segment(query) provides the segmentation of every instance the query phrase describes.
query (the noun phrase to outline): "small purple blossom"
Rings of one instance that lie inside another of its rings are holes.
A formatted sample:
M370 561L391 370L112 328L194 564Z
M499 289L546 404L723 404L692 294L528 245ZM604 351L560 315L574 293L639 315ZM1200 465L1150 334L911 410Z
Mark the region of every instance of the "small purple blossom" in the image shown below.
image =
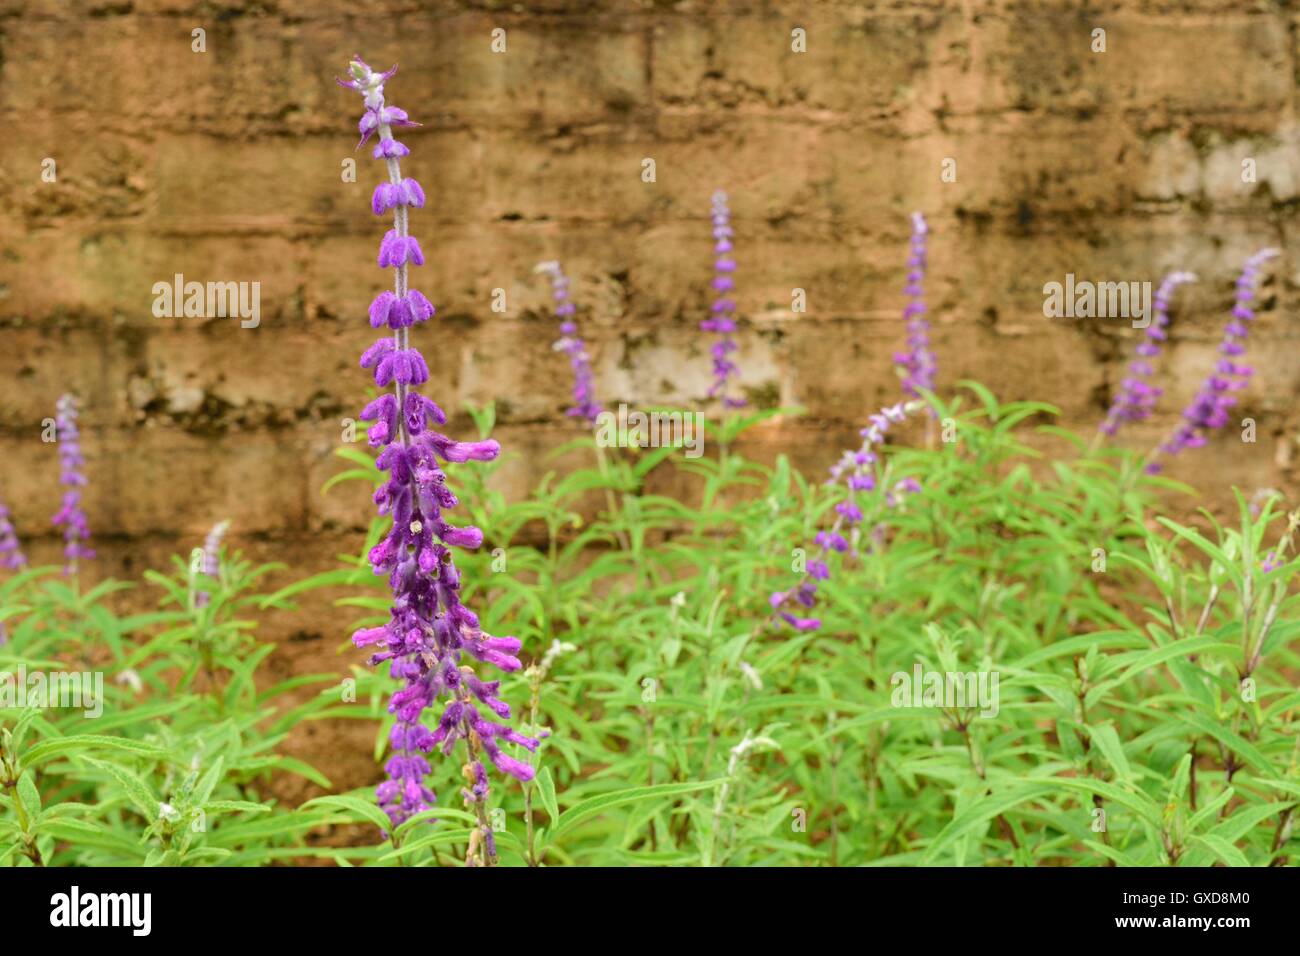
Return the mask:
M918 493L922 490L919 482L914 477L907 477L897 482L885 495L885 503L888 508L893 508L898 506L905 496Z
M853 496L858 492L875 490L879 486L877 446L882 445L891 426L903 421L907 415L922 407L920 402L915 401L887 407L869 417L869 425L861 430L862 444L856 452L846 452L841 460L830 469L832 484L844 480L850 496L835 506L836 519L830 528L819 531L813 539L820 553L805 563L803 579L793 588L771 594L769 602L776 616L798 630L814 630L820 628L821 620L797 613L792 604L809 611L816 605L817 581L830 579L830 570L826 560L831 552L844 553L850 550L850 542L842 532L853 529L864 521L865 515ZM914 478L905 478L894 485L885 495L886 506L894 507L903 495L919 492L922 488Z
M1245 351L1244 343L1255 315L1250 305L1255 295L1255 287L1264 264L1279 253L1276 249L1266 248L1256 253L1247 260L1237 281L1232 320L1224 327L1224 335L1218 350L1222 356L1182 414L1182 420L1168 440L1157 448L1146 468L1148 474L1158 474L1163 466L1154 459L1160 454L1175 455L1188 448L1202 447L1207 441L1207 433L1228 423L1228 411L1238 401L1233 394L1246 386L1253 371L1252 367L1236 361Z
M712 197L712 218L715 258L715 277L711 285L717 296L712 306L710 317L701 321L699 329L718 335L711 348L713 364L713 382L707 394L708 398L720 398L724 408L740 408L746 405L745 399L728 394L728 383L739 371L731 357L738 347L734 338L737 327L735 319L736 303L734 296L736 286L734 276L737 265L732 257L734 232L731 225L727 194L719 189Z
M10 514L6 505L0 505L0 567L16 570L26 566L27 560L21 549L20 543L10 519Z
M206 537L200 555L197 570L207 577L216 578L220 572L220 551L222 540L229 527L230 521L221 521L212 527ZM194 603L196 608L206 607L210 602L210 594L205 591L200 591L195 594Z
M912 230L907 281L904 291L910 300L903 311L907 326L907 351L896 353L894 359L902 379L902 390L909 398L920 398L920 389L933 390L937 365L930 347L930 324L926 318L927 308L924 299L923 283L927 264L927 246L928 226L921 212L913 212L912 217Z
M1138 422L1148 418L1163 390L1150 384L1149 380L1153 373L1152 360L1160 354L1160 343L1167 341L1169 318L1168 311L1172 297L1179 286L1197 280L1192 272L1176 271L1165 276L1154 297L1154 317L1146 329L1144 339L1136 346L1134 359L1128 366L1128 375L1124 378L1105 419L1098 428L1104 435L1113 436L1124 423Z
M553 347L569 356L574 378L573 395L574 405L565 411L567 415L584 419L594 426L603 408L595 399L594 378L590 357L584 341L580 336L574 317L576 309L569 292L569 280L562 270L559 261L549 261L537 265L536 271L550 276L555 304L555 315L562 320L560 326L561 338L555 342Z
M461 583L452 548L478 548L484 537L477 527L453 527L443 516L459 503L439 462L491 461L500 453L497 441L457 442L432 429L447 420L437 404L414 389L430 379L429 365L410 341L410 327L435 313L426 298L408 287L409 267L425 261L419 242L409 234L409 209L424 205L424 193L400 172L399 158L410 151L391 137L393 126L414 126L403 110L385 104L384 85L397 68L378 74L358 58L350 64L348 80L339 83L364 95L366 112L361 121L362 142L377 133L376 157L385 160L390 190L377 190L371 207L380 213L391 208L395 220L380 246L379 265L394 268L394 290L380 295L371 306L371 325L390 329L392 336L375 342L362 357L361 366L373 370L375 384L393 389L367 404L359 418L374 423L368 431L369 445L380 450L376 466L389 476L373 497L381 515L391 516L392 527L368 555L374 573L387 575L393 596L387 624L357 631L352 638L357 647L373 647L372 666L388 661L391 677L401 682L387 708L397 717L390 734L391 755L385 766L388 779L377 788L377 799L395 826L432 806L436 797L424 782L431 769L426 756L437 749L446 754L464 739L473 765L484 754L497 770L525 781L533 777L533 768L504 751L506 742L534 751L540 742L484 716L481 707L500 720L510 719L511 709L500 697L500 681L483 681L464 660L466 656L507 672L520 669L518 638L485 634L477 616L460 602ZM434 730L424 724L423 716L441 697L446 700ZM476 802L481 810L487 795L486 775L476 777Z
M65 394L57 401L55 424L60 462L60 483L66 488L59 511L52 518L53 526L64 526L65 554L66 562L64 570L66 575L76 574L78 559L92 559L96 554L83 543L90 537L86 516L81 505L82 489L88 482L82 470L85 464L80 445L80 433L77 425L78 402L71 394Z

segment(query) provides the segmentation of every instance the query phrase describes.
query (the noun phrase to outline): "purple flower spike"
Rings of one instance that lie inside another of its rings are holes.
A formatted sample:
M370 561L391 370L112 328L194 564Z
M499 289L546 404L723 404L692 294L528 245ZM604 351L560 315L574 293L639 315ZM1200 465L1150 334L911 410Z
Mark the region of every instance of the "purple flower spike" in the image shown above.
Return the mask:
M393 596L388 623L354 633L354 645L372 648L371 665L388 662L391 676L401 682L387 707L397 718L390 734L391 756L385 766L388 778L375 793L394 827L434 804L435 794L424 784L430 769L427 757L436 748L448 755L457 742L465 739L471 763L482 769L481 752L500 771L526 781L534 769L503 751L501 741L535 750L539 742L483 716L480 707L501 720L510 718L510 707L498 697L499 682L481 682L465 657L509 671L519 669L519 640L484 634L477 616L460 602L461 583L452 549L478 547L484 538L478 528L452 526L443 516L458 503L440 463L493 460L500 452L496 441L459 443L436 431L447 419L436 403L414 390L431 376L426 360L410 343L410 326L435 314L431 303L408 285L408 266L424 262L419 244L409 233L409 209L422 207L426 197L414 180L402 178L399 159L409 151L392 139L391 127L411 125L405 112L384 103L384 84L397 68L377 74L358 58L350 66L348 80L339 83L365 96L366 113L361 122L362 139L377 133L376 156L385 160L389 182L375 192L372 209L393 212L394 221L381 246L379 265L395 269L394 290L380 294L370 307L370 324L392 332L366 350L360 365L374 370L376 384L393 390L368 404L359 417L374 423L367 434L371 446L380 449L376 465L389 476L374 496L380 514L391 516L391 529L368 554L374 573L387 575ZM474 805L486 813L487 776L475 771ZM440 698L446 700L434 731L422 719ZM489 863L495 858L491 840L483 840L480 851Z
M1228 424L1229 409L1237 403L1233 393L1245 387L1253 371L1250 366L1236 363L1229 357L1219 361L1182 414L1182 420L1168 440L1156 449L1146 467L1147 474L1158 474L1163 466L1157 459L1159 455L1175 455L1187 448L1201 447L1207 443L1207 433ZM1237 281L1232 320L1225 327L1219 350L1221 355L1234 357L1244 353L1244 342L1255 313L1249 305L1255 294L1254 289L1264 264L1278 255L1278 249L1266 248L1256 253L1247 260Z
M1123 423L1141 421L1148 418L1163 390L1150 384L1149 379L1153 372L1151 361L1160 354L1160 343L1166 340L1169 321L1168 311L1172 297L1179 286L1197 280L1192 272L1176 271L1165 276L1154 297L1154 317L1145 331L1145 336L1135 349L1136 357L1128 366L1129 374L1124 378L1105 419L1099 427L1100 431L1109 436L1115 435Z
M930 325L926 317L927 309L924 299L923 281L927 264L927 246L928 226L921 212L913 212L912 217L911 251L908 263L909 270L905 294L911 299L903 311L907 326L907 351L896 353L894 359L902 379L902 391L911 398L920 398L919 389L933 390L936 364L929 340Z
M27 565L27 560L21 549L20 543L10 519L10 514L7 506L0 505L0 567L17 570Z
M830 484L846 481L849 497L835 506L836 518L831 528L817 532L813 542L820 548L819 554L806 562L804 578L792 589L773 593L769 600L776 617L798 630L812 630L820 627L820 619L797 616L786 608L792 601L806 609L814 608L818 586L815 581L830 579L830 570L826 559L831 552L845 553L852 547L841 531L851 531L864 521L865 515L852 496L859 491L874 491L880 484L877 468L880 460L874 449L882 444L890 428L924 406L918 400L887 407L869 417L870 424L860 432L864 442L856 452L845 452L841 460L830 469ZM922 486L913 478L905 478L895 484L885 497L886 506L894 507L904 495L920 492Z
M562 337L554 343L554 348L569 356L574 378L573 395L574 405L566 411L566 415L584 419L594 427L603 408L595 399L594 374L584 340L580 337L576 323L571 318L577 310L569 295L569 282L557 260L539 263L535 271L549 276L551 280L556 316L564 320L560 327Z
M713 236L717 241L714 248L717 255L715 266L716 274L711 286L720 295L712 305L710 317L701 321L699 329L719 336L710 349L713 362L713 382L707 394L708 398L720 398L724 408L740 408L746 405L745 399L728 394L728 382L739 370L731 357L738 347L734 339L736 328L735 316L736 302L730 294L736 287L733 275L738 265L730 256L733 247L729 237L733 236L727 194L718 190L712 197L712 210Z
M64 526L65 554L66 561L64 573L70 576L76 573L78 559L92 559L96 554L82 543L90 538L86 516L81 506L82 488L88 483L82 471L85 464L80 447L80 434L77 425L78 410L77 401L71 394L65 394L57 401L55 423L60 462L60 482L66 489L60 510L51 518L54 526Z

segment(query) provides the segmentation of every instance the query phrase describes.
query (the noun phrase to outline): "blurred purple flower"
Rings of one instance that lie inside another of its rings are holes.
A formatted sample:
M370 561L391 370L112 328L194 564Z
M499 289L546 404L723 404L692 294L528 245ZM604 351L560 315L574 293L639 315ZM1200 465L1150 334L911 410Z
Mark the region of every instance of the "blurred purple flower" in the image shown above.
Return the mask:
M1163 390L1148 383L1153 371L1152 360L1160 354L1160 343L1167 341L1168 312L1171 299L1178 286L1197 280L1192 272L1176 271L1165 276L1154 297L1154 317L1146 329L1144 338L1135 349L1136 358L1128 365L1128 375L1124 378L1105 419L1098 428L1103 433L1112 437L1124 423L1138 422L1148 418Z
M1276 249L1266 248L1256 253L1247 260L1236 283L1235 301L1231 321L1224 327L1224 335L1218 351L1223 356L1184 411L1181 422L1167 441L1157 448L1145 470L1150 474L1158 474L1163 467L1156 457L1161 454L1175 455L1188 448L1202 447L1207 441L1206 433L1229 423L1228 410L1237 403L1233 393L1245 387L1253 371L1251 367L1235 360L1246 351L1244 345L1254 313L1249 304L1255 295L1255 286L1264 264L1279 253Z
M715 277L711 286L718 295L711 308L711 316L700 322L700 330L718 335L711 348L713 364L713 382L707 394L707 398L720 398L724 408L740 408L746 405L745 399L728 395L728 381L739 372L731 357L738 347L734 339L736 303L734 297L736 263L732 257L734 231L731 225L727 194L719 189L712 197L712 215L715 259Z
M90 537L86 516L81 506L82 488L88 483L82 471L85 463L80 446L80 433L77 425L78 402L71 394L65 394L57 401L55 424L60 463L60 483L67 488L63 496L62 506L52 519L53 526L64 526L65 554L66 562L64 570L66 575L76 574L78 559L92 559L96 554L83 543Z
M4 505L0 505L0 567L17 570L27 565L27 560L21 549L20 543L10 519L9 509Z
M903 311L907 326L907 351L896 353L894 359L902 378L902 390L909 398L920 398L920 389L932 390L937 366L934 355L930 348L930 324L926 318L927 308L924 299L923 283L927 264L927 246L928 226L921 212L913 212L912 217L912 230L907 282L904 292L911 299Z
M584 419L594 426L602 410L601 405L595 400L594 375L585 342L579 335L574 316L576 308L569 295L569 281L556 260L538 264L535 270L550 277L555 303L555 315L562 320L560 328L562 337L554 343L554 348L569 356L574 377L573 396L575 405L566 411L567 415Z

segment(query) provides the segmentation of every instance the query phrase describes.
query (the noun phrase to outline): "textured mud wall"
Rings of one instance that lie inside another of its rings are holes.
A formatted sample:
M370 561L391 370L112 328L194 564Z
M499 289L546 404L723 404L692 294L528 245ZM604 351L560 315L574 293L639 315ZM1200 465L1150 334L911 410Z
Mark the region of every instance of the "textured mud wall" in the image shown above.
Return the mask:
M372 262L383 227L367 210L378 168L355 147L356 97L333 84L351 54L402 66L389 97L421 121L407 167L432 197L418 226L429 260L418 280L442 316L421 347L436 361L434 393L447 408L496 399L503 445L520 454L503 477L521 496L574 426L562 418L569 378L535 262L559 257L571 275L602 398L633 403L692 402L708 385L708 354L695 325L709 302L708 196L718 185L730 190L737 234L742 382L757 404L805 405L810 416L759 432L750 453L789 449L810 469L827 463L850 441L865 414L897 394L890 356L900 346L908 212L923 209L932 223L930 295L941 384L976 377L1002 396L1055 402L1069 425L1092 431L1137 335L1123 320L1049 320L1042 314L1044 282L1156 280L1169 268L1195 269L1203 280L1179 296L1170 350L1161 361L1162 416L1125 439L1153 445L1210 367L1240 261L1265 243L1284 248L1249 350L1257 372L1241 410L1258 421L1258 442L1244 445L1236 429L1172 470L1217 494L1232 484L1287 487L1296 439L1296 215L1300 186L1297 116L1297 8L1286 2L953 3L348 2L70 2L0 2L0 325L0 492L36 559L53 559L54 447L40 442L40 423L64 389L82 396L91 483L86 500L104 571L128 576L196 543L217 518L233 519L232 541L258 557L316 571L356 545L370 506L360 489L318 492L338 464L331 452L366 392L355 358L372 337L364 307L387 278ZM260 325L242 329L238 318L155 318L153 285L180 274L188 280L260 282ZM334 617L320 608L271 626L286 671L337 648ZM343 160L357 156L357 182L343 182ZM794 288L806 290L807 312L790 311ZM806 30L806 53L792 52L792 29ZM507 312L491 311L493 289L505 289ZM493 29L506 30L506 53L492 52ZM644 159L655 160L656 182L642 181ZM206 52L193 52L193 30L204 29Z

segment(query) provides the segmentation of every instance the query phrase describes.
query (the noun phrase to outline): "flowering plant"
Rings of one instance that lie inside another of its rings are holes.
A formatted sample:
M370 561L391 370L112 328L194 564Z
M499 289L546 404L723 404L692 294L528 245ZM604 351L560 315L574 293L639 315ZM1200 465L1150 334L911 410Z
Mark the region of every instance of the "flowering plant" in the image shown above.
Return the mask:
M533 777L533 768L505 751L502 743L514 743L533 751L539 743L498 721L510 718L510 707L499 697L500 681L482 681L465 657L508 671L520 670L518 638L484 634L477 616L460 602L461 581L452 548L477 548L484 538L478 527L449 525L444 515L458 504L439 462L492 461L500 452L496 441L459 443L432 429L448 420L439 406L416 389L430 379L429 366L410 338L411 326L427 321L435 312L425 296L409 286L409 267L425 262L420 244L410 232L409 209L423 207L426 198L418 182L402 175L399 161L411 151L393 137L393 126L415 126L403 109L386 104L385 85L397 68L377 73L359 58L350 63L349 78L339 83L363 95L362 146L375 133L374 158L384 161L388 178L373 191L372 210L379 216L392 209L394 223L381 242L377 264L394 270L394 289L381 292L370 306L370 325L389 330L362 355L361 366L372 370L376 386L392 389L369 403L359 417L374 423L367 433L370 445L379 450L377 466L389 476L374 496L380 514L391 516L390 530L368 555L374 574L386 576L393 596L387 624L358 630L352 638L357 647L375 647L370 664L389 663L390 675L403 685L393 693L388 709L396 718L390 736L392 754L385 766L389 778L376 793L394 828L433 805L435 796L424 780L431 770L426 756L436 749L447 755L461 739L466 742L466 800L477 812L479 838L470 846L469 862L495 862L494 834L485 814L489 784L482 761L484 754L497 769L525 782ZM432 731L423 721L424 712L442 698L446 700Z

